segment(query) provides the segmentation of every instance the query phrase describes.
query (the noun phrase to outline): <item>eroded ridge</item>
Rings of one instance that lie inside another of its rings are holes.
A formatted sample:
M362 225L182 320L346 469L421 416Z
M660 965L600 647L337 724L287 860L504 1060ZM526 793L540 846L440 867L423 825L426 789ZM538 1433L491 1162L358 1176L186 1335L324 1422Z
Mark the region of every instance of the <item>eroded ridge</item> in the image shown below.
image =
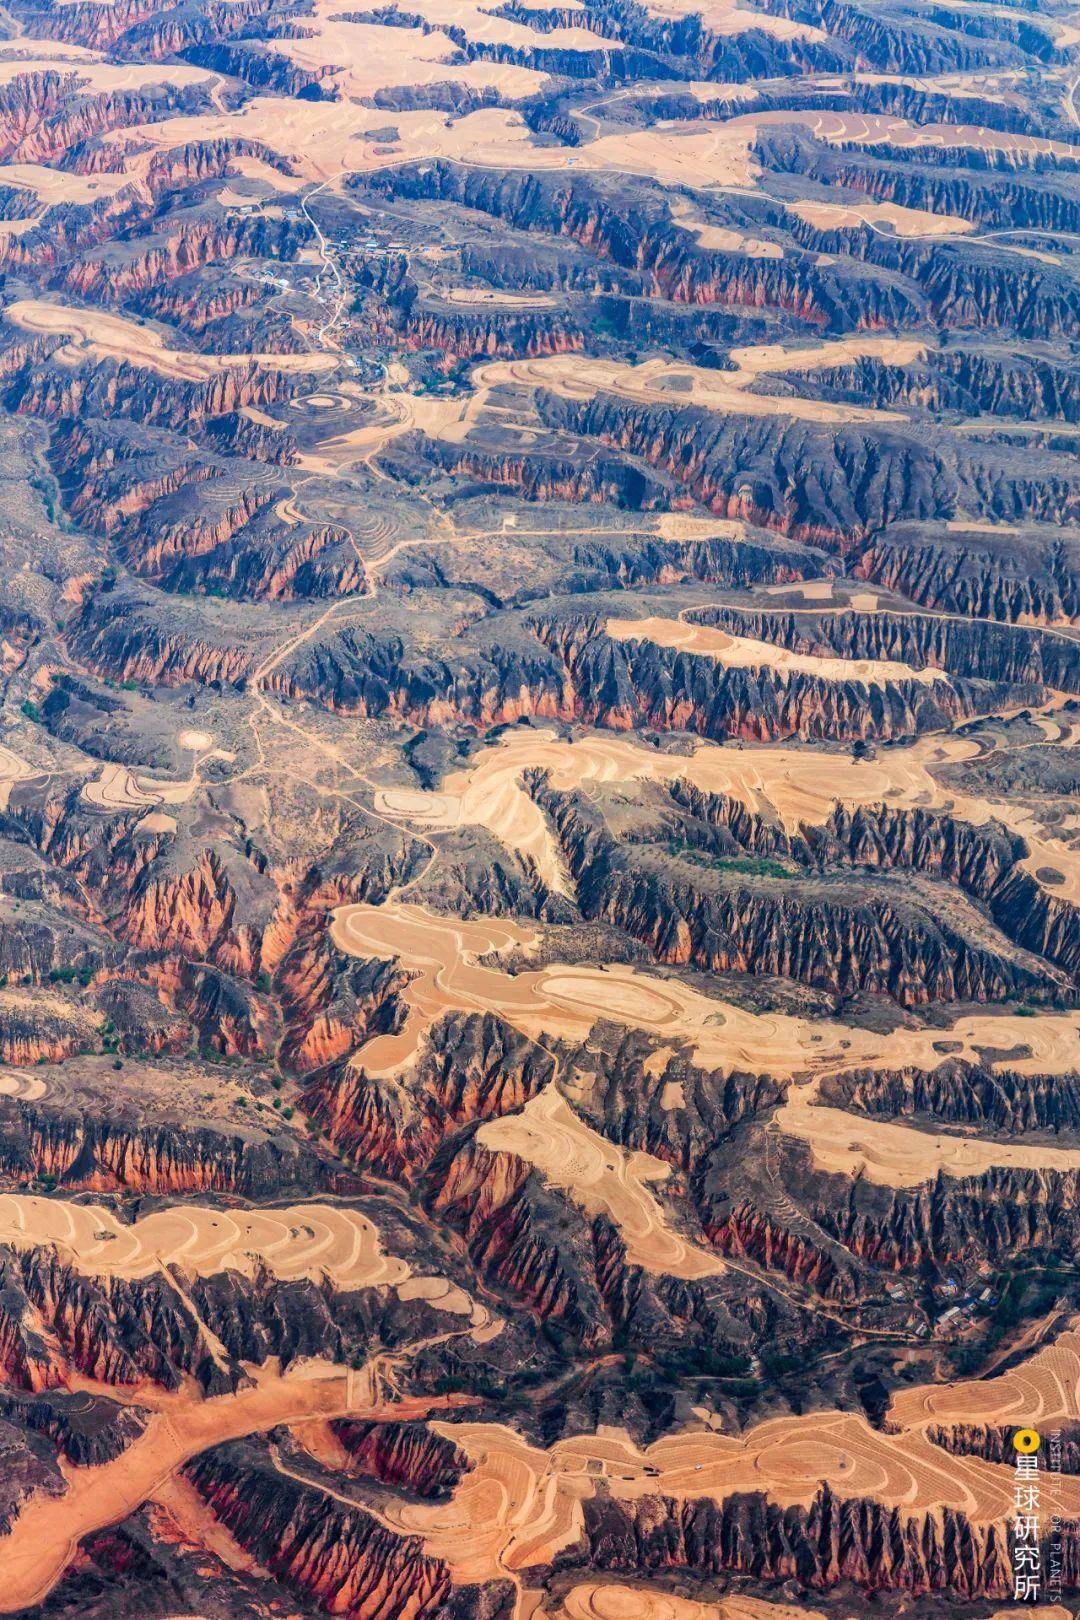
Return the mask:
M1077 1325L1080 1320L1080 476L1077 471L1080 28L1062 0L1027 8L920 0L573 0L573 4L219 0L10 0L0 58L0 1604L32 1620L339 1614L350 1620L824 1620L865 1610L912 1620L1002 1620L1021 1596L1043 1620L1066 1620L1080 1579ZM1023 1578L1012 1436L1022 1426L1054 1436L1043 1465L1038 1593Z
M405 958L414 976L400 995L410 1012L400 1032L367 1041L355 1060L372 1074L389 1074L414 1060L423 1031L448 1010L491 1011L536 1037L555 1027L565 1037L584 1040L602 1016L665 1038L690 1043L702 1063L726 1073L738 1068L789 1078L860 1066L934 1068L950 1054L972 1059L1001 1040L1004 1050L1025 1049L1014 1061L1021 1072L1037 1073L1058 1068L1075 1069L1080 1051L1080 1013L1045 1013L1033 1018L988 1014L959 1018L947 1028L947 1055L940 1029L900 1029L882 1037L847 1025L774 1014L758 1015L704 995L673 980L621 966L594 968L562 964L510 973L486 963L513 950L523 951L525 964L537 938L533 930L505 923L457 922L406 903L375 907L362 904L343 908L334 919L334 934L341 947L361 957Z

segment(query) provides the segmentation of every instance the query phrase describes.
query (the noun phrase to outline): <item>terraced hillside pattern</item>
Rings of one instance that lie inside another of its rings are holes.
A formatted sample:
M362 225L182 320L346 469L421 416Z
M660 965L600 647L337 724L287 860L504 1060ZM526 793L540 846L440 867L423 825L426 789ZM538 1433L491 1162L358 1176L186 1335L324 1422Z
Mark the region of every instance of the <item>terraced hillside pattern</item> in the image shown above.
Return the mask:
M6 0L0 11L0 1614L47 1620L656 1620L1066 1620L1080 1611L1080 19L1072 0ZM1036 1510L1017 1493L1016 1433L1038 1431Z

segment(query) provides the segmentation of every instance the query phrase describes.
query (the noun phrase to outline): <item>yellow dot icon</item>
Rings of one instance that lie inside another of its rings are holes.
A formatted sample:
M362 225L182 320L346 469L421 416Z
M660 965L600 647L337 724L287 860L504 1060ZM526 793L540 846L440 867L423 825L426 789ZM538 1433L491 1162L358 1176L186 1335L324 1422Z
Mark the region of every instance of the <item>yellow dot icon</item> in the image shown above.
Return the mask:
M1024 1455L1031 1455L1037 1451L1041 1443L1041 1438L1038 1432L1032 1429L1020 1429L1014 1434L1012 1443L1017 1452Z

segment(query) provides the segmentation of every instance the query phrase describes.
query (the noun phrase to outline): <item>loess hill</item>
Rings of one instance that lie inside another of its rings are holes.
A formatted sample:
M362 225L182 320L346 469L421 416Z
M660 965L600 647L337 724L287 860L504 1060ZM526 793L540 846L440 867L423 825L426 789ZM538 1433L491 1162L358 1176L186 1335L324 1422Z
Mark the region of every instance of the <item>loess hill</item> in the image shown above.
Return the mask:
M848 1620L990 1620L1010 1609L1018 1573L1012 1433L1060 1432L1060 1467L1042 1474L1040 1615L1067 1620L1080 1590L1080 26L1060 0L10 0L0 14L0 1612L35 1620Z

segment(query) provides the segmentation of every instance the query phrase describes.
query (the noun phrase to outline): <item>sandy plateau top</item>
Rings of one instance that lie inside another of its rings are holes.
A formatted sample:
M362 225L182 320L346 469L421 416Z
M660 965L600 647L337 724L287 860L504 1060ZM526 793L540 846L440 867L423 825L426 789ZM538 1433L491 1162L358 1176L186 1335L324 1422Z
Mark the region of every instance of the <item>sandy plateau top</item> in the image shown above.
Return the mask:
M19 1194L0 1194L0 1241L22 1246L57 1245L79 1269L93 1276L145 1277L171 1264L205 1277L229 1269L251 1275L262 1265L282 1279L328 1277L342 1289L403 1283L412 1273L407 1262L383 1252L377 1227L361 1213L331 1205L313 1204L246 1212L216 1210L198 1205L179 1205L151 1213L128 1226L103 1207Z
M5 1066L0 1071L0 1097L13 1097L25 1102L36 1102L48 1094L49 1088L42 1075L23 1068Z
M553 47L564 50L621 52L622 43L583 26L560 26L542 30L525 23L498 15L498 8L479 0L418 0L415 5L410 4L410 14L422 18L433 29L463 29L471 40L481 44L509 45L520 49ZM360 0L359 4L349 5L352 12L374 14L382 9L382 0ZM336 0L316 0L315 13L319 27L325 15L336 11ZM564 10L563 6L541 4L534 8L537 12ZM316 41L325 36L317 32Z
M600 1017L609 1017L675 1042L685 1042L703 1066L727 1072L737 1069L788 1079L858 1067L935 1069L949 1056L976 1062L989 1050L1029 1053L1007 1059L1011 1071L1033 1073L1080 1069L1080 1011L1039 1014L1033 1018L985 1013L966 1015L945 1028L896 1029L885 1035L827 1020L812 1020L781 1013L756 1014L698 992L675 979L644 973L628 966L590 967L560 964L512 975L480 959L535 946L536 931L516 923L482 919L463 921L397 901L380 906L363 903L342 906L334 915L332 934L339 949L361 957L400 960L416 975L401 994L410 1014L398 1034L375 1036L360 1049L354 1061L371 1075L393 1074L414 1061L423 1033L447 1011L494 1012L532 1038L586 1039Z
M664 1182L671 1173L671 1166L645 1152L623 1150L583 1123L553 1085L531 1100L521 1112L484 1123L476 1138L486 1148L514 1153L536 1167L548 1184L569 1193L590 1218L603 1213L617 1226L625 1244L629 1262L651 1271L691 1280L721 1273L725 1268L720 1257L681 1237L669 1226L664 1212L647 1184Z
M827 1620L823 1612L801 1605L796 1606L740 1595L729 1595L716 1602L700 1602L658 1590L654 1586L613 1582L587 1582L576 1586L566 1595L561 1613L564 1620ZM1037 1605L1024 1607L1025 1620L1075 1620L1071 1613L1060 1605ZM989 1620L1017 1620L1014 1607L996 1610Z
M785 417L818 422L898 422L908 420L903 413L793 397L775 397L750 391L759 377L849 364L865 356L901 366L922 358L927 351L926 343L874 333L861 334L799 346L763 345L734 348L729 357L735 369L724 372L656 357L635 365L576 353L484 362L472 369L469 393L461 399L396 391L383 401L393 409L379 421L320 443L316 453L301 457L301 466L328 471L363 454L371 455L413 429L452 443L462 443L492 407L504 421L515 419L513 400L506 402L506 390L548 390L570 399L588 400L607 392L640 404L660 404L668 408L694 407L724 414ZM660 531L672 538L691 538L696 525L712 535L723 531L724 520L669 512L660 516ZM746 238L738 249L752 255L756 245Z
M604 633L616 641L645 640L659 646L710 658L728 668L766 668L781 675L804 674L832 681L851 681L882 686L902 680L930 684L948 679L941 671L927 667L920 670L904 662L866 659L858 660L796 653L770 643L734 635L717 628L676 619L653 617L638 619L609 618Z
M461 286L448 289L443 296L451 303L466 306L502 308L540 309L556 307L557 301L552 295L515 290L511 291L482 287Z
M76 367L88 360L121 362L151 370L174 381L202 383L227 371L261 369L307 374L330 370L337 364L334 356L323 353L261 353L217 355L171 349L160 332L137 321L97 309L79 308L37 300L18 300L4 307L4 319L25 331L47 335L60 334L72 340L57 351L58 358Z
M586 1582L571 1588L563 1602L560 1620L827 1620L820 1610L741 1595L729 1595L716 1602L700 1602L658 1590L654 1584L643 1585L613 1582ZM1073 1616L1061 1605L1024 1607L1025 1620L1073 1620ZM996 1611L989 1620L1016 1620L1016 1606Z
M742 253L749 257L762 258L783 258L782 245L765 238L757 238L728 226L717 226L705 219L690 198L677 193L669 199L670 214L677 224L691 233L701 248ZM715 92L718 87L708 87Z
M81 174L64 171L33 163L0 164L0 184L22 189L32 194L41 209L57 205L86 206L132 189L133 179L126 172ZM17 221L0 221L5 230Z
M548 886L565 891L566 878L559 849L541 812L521 784L526 770L547 770L554 788L567 792L597 782L647 780L668 783L684 780L705 792L730 795L752 811L768 809L791 834L802 825L823 826L838 804L851 808L881 804L941 811L978 826L996 820L1024 839L1030 851L1021 864L1039 881L1039 872L1057 873L1059 881L1048 885L1050 894L1080 904L1080 850L1069 847L1080 824L1080 812L1067 815L1061 840L1047 836L1031 810L1016 801L992 799L943 788L932 768L977 759L981 742L971 737L932 735L881 752L874 760L856 760L847 754L822 755L805 749L769 745L734 749L703 741L688 755L665 754L625 737L596 733L565 740L550 731L506 732L496 744L480 749L466 769L450 773L439 790L383 789L376 794L376 807L384 814L433 831L478 824L534 861ZM1080 727L1039 720L1047 739L1076 747ZM889 670L905 670L908 666L887 664ZM813 659L814 666L832 661Z
M648 1585L586 1582L575 1586L565 1597L562 1610L563 1620L826 1620L819 1611L742 1596L728 1596L717 1602L700 1602L659 1591Z
M626 967L547 966L514 974L499 971L497 955L536 947L536 929L516 923L444 918L411 905L345 906L335 916L333 934L338 946L361 957L399 958L415 975L402 994L409 1014L400 1031L368 1041L354 1060L371 1074L391 1074L412 1062L430 1025L450 1010L494 1012L534 1039L585 1040L599 1015L610 1016L675 1044L686 1043L702 1066L796 1079L859 1067L933 1070L950 1056L1034 1074L1080 1070L1080 1013L971 1014L944 1028L897 1028L884 1035L826 1020L747 1012L667 978ZM976 739L930 737L867 762L775 747L733 750L702 744L688 757L662 754L622 738L595 736L563 741L551 733L516 732L478 753L468 768L448 776L439 792L384 789L375 800L379 812L432 831L476 824L530 857L552 888L568 893L569 879L547 823L521 782L525 769L545 769L556 790L629 779L688 780L707 791L730 793L754 811L767 804L789 828L826 822L836 803L938 805L979 824L995 815L998 806L943 793L929 767L978 754ZM643 1264L680 1274L703 1261L673 1233L663 1233L659 1206L645 1183L658 1179L649 1165L595 1139L566 1103L551 1093L535 1100L523 1114L482 1127L482 1141L525 1157L590 1213L607 1212ZM794 1090L775 1121L784 1133L810 1145L816 1167L898 1187L921 1185L939 1174L975 1176L994 1166L1065 1171L1080 1169L1080 1151L999 1143L860 1118L820 1104L814 1083ZM793 655L678 621L660 621L662 632L711 655L787 659ZM800 664L836 678L932 678L935 672L807 658ZM1034 842L1025 861L1067 868L1070 899L1077 881L1077 857L1056 845ZM640 634L641 621L615 621L607 633ZM1061 728L1047 722L1046 735L1061 740Z
M592 170L650 177L665 185L752 185L759 172L751 157L753 129L705 121L677 122L600 138L574 148L538 145L520 114L509 107L487 107L450 121L440 111L394 111L395 140L385 140L388 115L361 102L394 84L421 86L448 81L479 90L492 89L507 103L519 102L543 88L547 76L530 69L484 61L448 65L446 59L456 48L439 35L381 25L339 23L332 27L351 29L357 36L358 67L349 73L353 91L343 100L307 101L255 95L235 113L179 116L106 134L105 143L124 146L123 171L128 178L144 179L154 151L228 137L259 142L292 165L301 181L331 181L424 159L441 158L474 166L539 171ZM278 177L274 183L286 191L291 182Z
M504 1425L470 1422L433 1425L467 1452L474 1461L446 1504L395 1504L386 1522L423 1537L426 1550L447 1560L460 1581L483 1580L544 1565L579 1541L583 1532L582 1503L602 1486L618 1501L660 1496L685 1501L758 1489L779 1505L808 1505L824 1482L841 1498L870 1497L911 1516L938 1515L946 1508L965 1514L974 1524L1001 1523L1012 1511L1014 1475L1012 1468L948 1453L929 1442L922 1431L933 1425L1075 1421L1080 1413L1080 1340L1072 1330L1013 1372L965 1384L912 1387L893 1399L887 1433L870 1426L861 1415L825 1411L768 1420L737 1438L694 1427L641 1448L622 1429L600 1426L594 1434L569 1438L544 1451ZM789 1620L795 1610L740 1597L702 1605L657 1592L656 1607L639 1607L637 1584L589 1582L573 1587L565 1599L564 1620L770 1620ZM1044 1510L1072 1517L1080 1508L1080 1479L1065 1475L1043 1475ZM1057 1620L1064 1610L1045 1609L1045 1620Z
M0 237L7 303L0 669L5 688L0 1109L11 1191L0 1191L0 1247L18 1281L0 1310L0 1613L50 1613L324 1609L363 1620L502 1613L520 1620L862 1620L863 1611L986 1614L1006 1582L1016 1475L960 1429L1080 1424L1080 1315L1032 1231L1080 1232L1080 1007L1067 990L1080 907L1080 808L1070 801L1080 723L1067 656L1079 650L1068 342L1080 305L1067 260L1080 154L1080 16L979 0L802 5L801 0L403 0L28 1L0 43L3 150ZM842 1557L747 1567L734 1494L761 1493L770 1514L809 1509L826 1486L840 1504ZM947 1593L914 1593L876 1508L950 1563ZM1040 1513L1080 1525L1080 1474L1042 1472ZM586 1504L632 1520L614 1579L608 1524L585 1546ZM687 727L795 738L790 746L699 742ZM1019 1319L1003 1338L982 1315L984 1278ZM582 800L542 812L536 779ZM32 39L36 27L106 46Z
M652 15L668 19L676 19L692 15L699 15L705 28L719 35L735 35L752 30L767 34L776 39L795 39L821 42L827 39L826 33L818 27L780 16L741 7L733 0L647 0L647 9Z
M963 1424L998 1426L1030 1426L1051 1428L1064 1422L1075 1422L1080 1416L1080 1334L1074 1321L1070 1329L1025 1362L993 1378L964 1381L945 1385L928 1385L899 1390L893 1397L888 1413L890 1423L905 1430Z
M37 72L72 73L77 81L77 92L94 93L148 90L167 86L173 90L206 87L216 82L217 75L207 69L174 62L165 65L158 63L110 62L100 53L58 41L23 40L19 43L26 54L20 57L0 48L0 83L7 83L22 76ZM17 42L7 41L9 48Z
M910 237L938 237L969 234L976 228L973 223L958 216L937 214L927 210L906 207L890 203L861 202L857 205L824 202L810 199L801 199L788 205L789 211L809 224L823 230L857 229L865 225L875 229L890 228L894 235Z
M941 1173L960 1178L976 1176L998 1166L1058 1174L1080 1171L1080 1149L1033 1146L933 1132L859 1116L817 1103L812 1086L792 1094L775 1116L776 1124L785 1133L809 1144L816 1169L829 1173L863 1177L881 1186L908 1187L923 1185Z
M0 808L6 809L12 786L19 782L33 778L37 773L11 750L5 746L0 746Z
M971 1014L945 1028L897 1029L882 1035L847 1025L780 1014L754 1014L669 980L621 966L602 968L558 965L510 975L481 959L535 944L535 934L515 924L442 918L413 905L345 906L335 916L333 935L339 947L358 956L400 960L415 976L401 993L409 1014L400 1031L368 1040L352 1061L371 1075L392 1075L415 1061L425 1034L445 1012L493 1012L533 1039L585 1041L600 1017L614 1018L675 1044L686 1044L702 1066L727 1073L737 1069L787 1079L854 1068L935 1069L949 1055L977 1063L996 1051L996 1063L1022 1073L1080 1070L1080 1012L1023 1016ZM636 1263L677 1276L706 1276L710 1257L671 1231L646 1183L661 1179L648 1155L627 1155L589 1130L555 1092L547 1092L517 1115L482 1126L479 1139L488 1147L514 1152L536 1166L550 1183L567 1191L590 1216L603 1212L618 1225ZM809 1144L818 1169L863 1175L890 1187L922 1185L940 1173L969 1177L997 1165L1059 1170L1080 1170L1080 1150L1035 1148L967 1138L874 1121L818 1104L813 1085L795 1091L775 1118L781 1131Z
M113 1385L96 1385L72 1373L71 1386L151 1408L152 1415L143 1434L116 1460L99 1468L63 1467L67 1490L61 1497L38 1495L23 1508L4 1544L4 1579L0 1587L0 1613L13 1613L43 1599L76 1555L79 1541L93 1531L119 1521L136 1510L191 1459L210 1447L287 1424L349 1416L377 1421L414 1418L456 1404L454 1398L397 1399L393 1384L393 1358L380 1351L361 1369L349 1370L320 1361L295 1361L285 1372L275 1360L247 1368L249 1385L234 1394L206 1400L189 1386L170 1394L145 1384L132 1390Z
M794 397L777 397L750 392L758 376L842 365L867 357L897 364L908 363L925 353L925 344L873 334L790 349L778 345L735 348L729 358L736 369L721 371L656 357L635 365L572 354L485 363L474 371L472 380L477 393L503 386L521 386L549 390L570 399L589 399L600 393L612 393L636 403L696 407L724 414L775 416L825 422L905 421L904 413Z
M176 1204L126 1224L101 1206L13 1193L0 1195L0 1242L20 1247L55 1246L80 1272L93 1277L143 1278L175 1267L184 1276L214 1276L230 1270L250 1277L265 1269L283 1282L305 1279L330 1285L343 1292L371 1288L393 1288L401 1301L423 1300L436 1310L460 1318L481 1340L495 1337L502 1327L498 1318L445 1276L417 1274L405 1259L385 1253L377 1227L363 1213L342 1206L314 1203L246 1211L215 1209L194 1204Z
M968 146L990 153L1009 153L1021 163L1040 157L1076 161L1080 156L1080 144L997 130L978 125L934 123L918 125L904 119L881 114L826 110L777 109L762 113L748 112L728 121L724 128L731 131L750 125L757 127L781 124L805 125L819 139L838 144L872 145L879 142L901 147L945 147Z
M718 1502L737 1491L760 1490L780 1506L809 1505L824 1482L845 1499L868 1497L912 1516L952 1509L977 1524L1000 1523L1011 1514L1015 1474L1010 1468L947 1453L932 1445L919 1430L883 1434L860 1415L824 1411L772 1419L737 1437L696 1429L667 1436L642 1449L622 1429L599 1427L596 1433L559 1441L547 1451L529 1444L506 1425L479 1423L435 1424L435 1428L466 1450L474 1462L447 1504L396 1504L386 1517L399 1529L422 1535L427 1551L448 1561L458 1582L490 1580L507 1571L523 1571L547 1563L580 1540L583 1530L582 1504L602 1483L617 1501L661 1496L682 1502L708 1497ZM1080 1479L1063 1475L1043 1475L1043 1512L1070 1516L1080 1511Z

